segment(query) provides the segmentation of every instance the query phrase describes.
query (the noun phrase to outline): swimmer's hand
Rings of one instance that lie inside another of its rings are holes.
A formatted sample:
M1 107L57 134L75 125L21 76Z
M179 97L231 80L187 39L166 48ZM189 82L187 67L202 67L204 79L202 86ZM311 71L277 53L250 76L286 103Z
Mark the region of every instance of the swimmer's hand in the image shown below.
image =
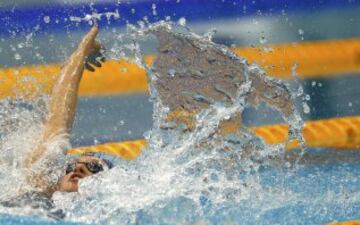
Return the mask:
M98 31L98 27L94 26L85 36L79 45L78 50L85 58L85 68L90 71L93 72L95 71L94 66L97 67L101 67L101 63L105 62L104 51L105 53L105 48L97 41L95 39L97 35Z
M95 51L88 56L85 61L85 68L90 71L93 72L95 71L95 68L93 66L97 67L101 67L103 65L100 63L104 63L105 61L104 53L105 51L104 47L99 43L97 42L95 43L99 46L101 46L97 48L99 49Z

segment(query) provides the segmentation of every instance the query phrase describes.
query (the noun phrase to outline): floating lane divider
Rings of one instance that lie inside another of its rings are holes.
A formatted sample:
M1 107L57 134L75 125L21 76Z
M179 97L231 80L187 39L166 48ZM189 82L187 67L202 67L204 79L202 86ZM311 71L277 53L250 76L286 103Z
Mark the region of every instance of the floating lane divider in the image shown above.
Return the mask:
M142 149L146 147L147 143L145 140L141 139L142 140L137 140L127 141L115 143L109 143L78 148L72 149L68 151L68 154L74 154L95 153L104 153L112 155L128 160L132 160L134 159L141 154Z
M360 147L360 116L349 117L326 119L306 122L304 127L303 132L307 147L337 148L340 149L355 149ZM115 143L110 143L78 148L72 149L67 152L70 154L80 154L90 152L97 152L109 154L128 160L135 159L147 145L146 140L136 140L132 141L128 141ZM288 126L280 124L281 125L270 125L251 128L251 129L257 136L261 138L268 144L278 144L285 143L288 137ZM299 147L299 141L289 142L287 146L288 151Z
M254 48L236 48L232 50L239 55L246 58L251 63L255 62L261 66L269 75L284 79L291 79L292 68L297 65L296 73L302 78L325 77L343 74L352 74L356 73L360 74L360 39L347 39L340 40L309 42L271 45ZM145 70L130 62L123 60L119 61L109 60L100 68L93 73L86 71L82 80L79 91L81 96L97 96L127 94L138 93L147 93L148 89L147 79ZM22 97L33 97L41 93L50 93L55 80L60 71L60 64L50 64L48 65L37 65L25 66L14 68L0 69L0 98L21 96ZM145 61L148 65L153 62L154 56L146 56Z
M349 221L337 222L329 224L330 225L360 225L360 220L351 220L353 221Z

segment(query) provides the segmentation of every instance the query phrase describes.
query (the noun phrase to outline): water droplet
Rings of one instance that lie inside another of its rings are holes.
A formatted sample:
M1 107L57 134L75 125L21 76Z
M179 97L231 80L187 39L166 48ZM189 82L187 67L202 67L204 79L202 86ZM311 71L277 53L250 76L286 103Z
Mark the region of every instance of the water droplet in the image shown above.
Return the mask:
M298 29L298 31L299 35L303 35L304 33L305 32L301 29Z
M303 102L302 104L303 108L303 112L306 114L309 114L310 112L310 108L306 102Z
M212 39L216 33L216 29L212 29L210 30L203 35L204 38L210 41L212 40Z
M140 28L141 29L145 28L146 25L145 22L140 20L140 21L137 22Z
M21 60L22 58L20 54L16 53L14 56L15 59L17 60Z
M50 16L44 16L43 18L44 22L48 24L49 22L50 24Z
M351 107L353 106L353 103L352 102L348 102L348 106Z
M186 19L183 17L178 20L178 24L181 26L186 26Z
M309 97L311 96L307 94L305 96L305 100L308 101L312 98Z
M24 47L24 43L20 43L16 46L20 49Z
M312 87L315 87L316 85L316 81L312 81L311 84Z
M261 49L265 52L271 52L274 50L270 47L266 47Z
M176 73L176 70L174 69L169 69L168 73L170 77L174 77Z
M132 15L133 13L134 15L136 11L133 7L131 10Z
M260 44L263 44L267 43L267 38L266 40L265 36L261 36L259 40Z
M285 162L285 164L284 164L286 168L290 168L291 167L291 163L289 162Z
M297 94L297 96L302 96L304 93L304 91L301 85L298 89Z
M152 12L153 16L156 16L157 14L156 8L156 4L154 2L152 5Z

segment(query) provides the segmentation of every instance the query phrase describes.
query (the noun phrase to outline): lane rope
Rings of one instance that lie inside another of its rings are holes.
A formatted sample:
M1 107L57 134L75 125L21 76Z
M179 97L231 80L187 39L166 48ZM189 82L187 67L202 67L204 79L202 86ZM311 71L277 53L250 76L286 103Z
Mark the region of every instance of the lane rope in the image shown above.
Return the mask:
M360 116L353 116L349 117L325 119L313 121L306 121L303 132L307 147L335 148L338 149L359 149L360 145ZM99 152L113 155L128 160L134 159L141 154L141 151L146 148L147 143L146 140L132 140L134 141L129 141L113 143L109 143L91 146L72 149L68 151L68 154L80 154L88 152ZM257 136L261 138L268 144L278 144L285 143L288 137L288 125L280 124L275 125L271 125L255 127L251 128L251 129ZM286 147L288 151L299 147L298 140L290 143Z
M326 77L344 74L360 74L360 39L345 39L339 40L279 44L254 48L236 48L232 50L239 55L246 58L251 63L255 62L261 66L270 76L286 79L291 79L292 68L297 65L297 74L302 78ZM123 60L117 61L109 60L99 69L92 73L86 71L80 86L79 92L81 96L97 96L127 94L140 93L147 93L148 89L147 78L145 70L130 62ZM41 93L50 93L54 82L60 70L60 64L51 64L47 65L32 65L13 68L4 68L0 69L0 98L21 96L24 97L34 97ZM146 63L151 64L155 56L145 56Z

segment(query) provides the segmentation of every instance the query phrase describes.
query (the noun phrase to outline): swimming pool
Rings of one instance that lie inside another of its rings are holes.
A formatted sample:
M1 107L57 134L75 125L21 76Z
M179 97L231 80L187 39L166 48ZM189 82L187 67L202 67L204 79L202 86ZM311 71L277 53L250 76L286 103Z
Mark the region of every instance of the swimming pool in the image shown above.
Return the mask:
M167 148L168 152L163 153L154 148L147 151L133 162L120 161L117 169L99 180L86 180L81 190L82 199L74 198L77 202L67 205L69 221L53 221L35 216L25 217L3 211L0 220L0 224L71 224L75 223L144 224L321 224L360 218L360 169L358 164L360 156L357 150L306 149L305 153L280 151L267 146L264 151L270 151L269 161L254 155L252 160L245 159L239 163L250 163L251 169L240 172L243 165L234 162L232 171L216 163L219 159L238 156L218 151L207 153L192 153L191 148L183 150L175 140L172 148ZM75 43L80 30L88 27L85 15L89 12L104 13L100 20L104 30L103 42L112 50L118 47L111 40L119 32L124 31L116 26L143 20L139 27L145 23L157 21L170 13L171 19L181 25L186 22L198 32L212 26L219 26L219 33L213 37L215 42L230 45L247 45L322 39L359 37L356 27L358 5L357 1L346 4L335 1L325 1L323 9L321 4L295 4L290 1L276 2L252 2L225 1L221 4L215 1L208 2L162 1L158 3L136 1L123 4L106 3L75 5L51 5L47 8L40 4L31 9L25 7L5 8L2 12L5 16L1 19L9 25L1 30L2 42L1 50L5 56L2 63L9 67L25 64L58 62L67 56L71 45ZM102 91L94 90L91 97L84 97L80 100L77 118L72 136L73 147L109 142L143 138L145 132L154 127L152 104L146 90L121 96L121 90L114 96L100 96ZM346 72L347 76L328 78L319 76L309 77L303 82L305 89L294 90L301 100L297 103L304 112L304 119L313 119L357 115L360 108L357 92L358 81L356 69ZM244 113L245 123L250 126L283 122L280 116L271 109L262 106ZM339 15L332 23L345 31L343 32L323 28L330 25L324 20L335 15ZM337 61L322 62L316 60L326 58L324 52L317 59L315 51L310 59L328 66ZM154 40L150 39L143 47L145 53L153 53ZM26 24L18 14L35 15ZM230 28L239 23L247 29L242 30ZM310 113L304 110L303 102L310 104ZM49 53L47 45L52 46L57 54ZM279 157L272 158L271 150L277 151ZM25 112L35 108L21 105ZM261 49L265 52L272 52L271 48ZM214 16L212 20L203 19L210 15ZM66 27L67 33L61 32L61 27ZM91 192L96 193L94 200L90 197ZM341 54L335 48L333 55ZM297 56L307 55L301 51ZM120 11L120 20L116 10ZM151 19L144 19L145 14ZM111 56L118 56L116 51ZM185 147L188 142L181 142ZM208 168L209 173L201 168ZM241 149L235 148L237 154Z

